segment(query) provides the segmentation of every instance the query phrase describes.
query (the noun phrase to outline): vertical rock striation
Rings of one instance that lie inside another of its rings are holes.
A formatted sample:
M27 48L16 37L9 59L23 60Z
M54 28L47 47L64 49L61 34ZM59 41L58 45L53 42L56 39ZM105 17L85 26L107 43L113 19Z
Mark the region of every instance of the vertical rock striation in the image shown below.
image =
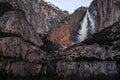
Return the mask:
M94 20L96 20L95 24L96 22L96 26L98 31L102 30L107 27L118 21L120 17L120 6L118 5L120 2L119 0L94 0L90 6L89 9L92 11L90 12L96 14L94 12L95 10L97 14L97 18Z

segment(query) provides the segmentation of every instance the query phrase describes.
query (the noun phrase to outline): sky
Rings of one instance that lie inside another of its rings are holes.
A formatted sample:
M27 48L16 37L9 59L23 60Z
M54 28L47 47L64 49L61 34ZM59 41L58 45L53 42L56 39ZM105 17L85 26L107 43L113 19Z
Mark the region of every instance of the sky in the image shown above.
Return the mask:
M82 6L88 7L93 0L44 0L51 3L57 6L61 9L63 10L67 10L69 13L73 13L75 9L76 9Z

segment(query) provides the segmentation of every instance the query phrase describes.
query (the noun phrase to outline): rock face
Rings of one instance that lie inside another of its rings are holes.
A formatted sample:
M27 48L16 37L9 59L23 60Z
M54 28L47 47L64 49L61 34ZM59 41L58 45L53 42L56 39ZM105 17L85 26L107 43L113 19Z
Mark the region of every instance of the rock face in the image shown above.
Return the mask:
M69 24L70 36L70 40L67 40L66 44L64 44L65 47L69 42L69 45L73 45L73 44L81 42L87 38L91 37L95 32L98 32L111 25L119 20L119 18L120 8L118 4L120 3L120 1L118 0L108 0L110 1L106 0L100 0L102 1L97 0L94 0L91 4L89 8L81 7L75 10L75 12L69 16L67 16L71 19L67 21ZM59 37L55 36L52 40L51 38L50 41L54 42L55 44L55 42L54 38L55 38L61 39L61 37ZM58 42L61 45L61 44L60 40L57 40L57 44ZM53 31L52 35L56 35ZM84 28L82 27L86 26L86 28ZM68 33L67 31L64 33ZM61 31L59 32L62 32L62 28ZM57 29L59 27L58 25ZM85 19L86 17L86 21ZM86 29L86 33L85 31ZM63 46L63 42L62 44Z
M120 34L120 30L119 32L120 26L120 21L116 23L100 32L93 35L93 37L89 38L83 42L79 44L77 44L59 52L51 56L50 60L53 62L54 66L56 66L55 71L56 69L57 74L64 76L67 79L71 78L77 80L81 79L81 78L85 79L90 77L91 79L91 75L93 75L95 76L103 74L103 75L107 75L111 76L115 74L118 74L120 66L119 68L118 64L119 66L119 62L120 56L119 58L120 53L119 48L120 50L120 39L119 41ZM54 59L53 57L54 55ZM116 63L117 61L117 65ZM99 37L100 36L102 37Z
M3 4L4 6L3 2L5 3L9 3L10 5L10 7L12 7L16 9L21 10L24 14L26 18L28 23L32 26L33 26L34 30L40 35L42 36L40 37L47 37L45 36L51 33L48 33L54 30L54 28L58 27L59 23L62 23L60 22L69 16L69 13L67 11L63 11L61 10L57 7L52 4L46 2L42 0L38 0L32 1L24 0L20 1L22 0L5 0L3 1L1 0L2 7L0 8L3 8ZM55 44L61 43L60 44L58 44L62 46L61 42L54 43L56 42L52 41L54 39L51 39L49 40ZM69 43L67 42L65 45L66 45Z
M25 58L25 54L26 55L32 51L38 48L43 44L40 38L36 32L31 28L33 27L29 25L25 19L21 12L17 11L11 11L7 12L1 17L0 18L1 23L0 24L0 50L2 54L3 52L3 56L11 56L9 57L22 56L23 58L23 54ZM19 15L20 14L22 15ZM36 48L33 48L34 47Z
M16 76L28 76L32 75L33 76L41 74L47 76L55 74L51 76L60 76L67 80L78 80L83 79L90 78L91 80L99 78L101 76L106 77L106 79L111 79L120 73L120 33L119 28L120 30L119 12L120 14L119 0L94 0L89 8L82 7L77 9L74 13L70 15L67 11L62 11L58 8L53 5L42 0L0 0L0 72L12 73Z
M2 17L0 17L1 24L0 22L0 32L4 34L2 35L1 33L1 36L4 36L2 37L7 36L5 37L10 36L12 36L13 33L13 36L17 35L15 36L20 37L26 40L26 41L33 42L33 44L40 46L42 45L42 42L38 35L33 29L33 26L32 28L26 20L25 20L24 16L20 16L25 14L21 13L18 11L14 12L16 11L11 11L13 12L9 12L5 13ZM9 35L10 34L12 35Z
M81 14L79 14L80 13L75 11L71 16L72 16L71 29L72 27L71 31L71 34L72 42L77 43L81 42L87 38L89 37L96 32L98 32L111 25L119 20L120 14L120 6L118 5L120 2L119 0L93 0L93 1L90 6L91 7L87 8L87 10L82 7L80 9ZM74 18L73 18L75 14L78 14L77 16L77 19L76 17L74 21ZM81 19L80 16L78 16L79 15L82 15ZM86 29L85 27L83 28L82 26L86 26ZM84 31L81 30L85 29L84 30ZM72 23L75 22L74 24Z
M97 24L96 26L98 31L99 31L111 25L119 20L120 16L120 6L118 5L120 2L119 0L94 0L90 6L91 14L92 12L94 16L95 15L97 14L97 18L95 19Z
M88 58L86 57L91 57L96 58L102 60L109 59L113 59L115 55L120 55L119 48L120 48L119 43L120 45L120 39L119 41L120 35L120 30L119 32L120 26L120 22L118 22L109 27L98 33L95 33L92 37L87 39L83 42L79 44L73 45L75 46L70 47L65 50L62 51L55 55L58 56L55 58L59 57L60 58L64 58L70 60L68 59L73 60L75 58L81 57L80 58L84 57ZM99 37L100 36L102 37ZM64 57L61 57L62 56Z
M99 75L103 74L111 76L116 73L117 73L116 64L113 62L58 62L56 65L56 71L59 75L63 75L65 78L70 80L71 78L75 80L83 80L81 79L86 80L86 78L89 80L90 80L90 76L93 75Z
M47 61L46 53L41 50L40 47L41 45L42 47L43 43L38 34L35 30L32 25L29 24L23 11L15 8L7 2L5 3L0 3L0 8L4 8L2 9L4 10L0 9L0 43L0 70L5 70L6 73L10 73L11 72L16 75L19 75L24 76L29 74L27 74L28 72L32 75L40 73L41 65L46 59ZM27 66L32 66L29 68L27 68ZM39 68L38 69L40 70L33 70L35 69ZM18 72L20 71L21 73Z
M56 26L60 21L61 20L65 18L67 16L69 15L67 14L66 13L61 11L61 10L55 8L57 7L53 6L42 0L38 0L32 1L24 0L20 1L22 0L16 0L18 1L14 0L10 1L12 0L8 1L14 6L17 8L18 8L24 11L28 22L32 25L39 34L47 34L49 30L53 27L53 28L56 27ZM51 25L54 23L55 26Z
M59 24L57 28L56 28L52 31L50 33L48 39L54 42L54 43L61 44L65 46L68 46L70 43L69 44L70 40L70 31L69 27L70 29L69 25L70 27L69 23L69 19L67 18Z
M80 22L81 20L82 22L83 17L85 14L87 10L87 8L83 7L78 8L77 11L76 9L74 13L70 15L70 29L71 35L70 33L71 36L70 37L71 39L71 44L74 44L72 42L76 42L76 38L78 34L77 32L79 28Z
M84 7L80 7L82 8L79 8L72 14L68 16L63 20L59 23L55 29L51 30L48 36L48 40L53 41L51 42L56 43L61 46L67 47L71 45L73 45L76 40L76 38L78 34L77 32L79 27L80 21L82 21L83 17L83 14L84 16L87 10L88 9ZM67 12L66 13L67 15Z

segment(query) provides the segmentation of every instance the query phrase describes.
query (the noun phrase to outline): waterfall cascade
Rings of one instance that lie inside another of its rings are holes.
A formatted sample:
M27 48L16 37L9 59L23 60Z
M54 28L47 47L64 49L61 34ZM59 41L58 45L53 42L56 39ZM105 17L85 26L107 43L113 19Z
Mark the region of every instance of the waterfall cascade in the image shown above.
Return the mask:
M78 33L77 38L77 42L76 43L82 42L84 40L88 37L88 29L90 34L91 34L95 33L95 26L94 21L91 16L89 11L87 9L87 11L82 21L81 23L80 21L80 25L79 28L77 32Z
M93 34L95 33L95 24L91 16L89 11L87 10L88 17L90 24L88 27L90 29L90 33Z
M87 17L88 19L87 15L88 13L87 12L89 11L87 11L84 17L82 22L80 22L80 29L78 29L78 30L77 34L78 32L77 39L77 43L82 42L85 38L86 40L87 34L87 29L88 21Z

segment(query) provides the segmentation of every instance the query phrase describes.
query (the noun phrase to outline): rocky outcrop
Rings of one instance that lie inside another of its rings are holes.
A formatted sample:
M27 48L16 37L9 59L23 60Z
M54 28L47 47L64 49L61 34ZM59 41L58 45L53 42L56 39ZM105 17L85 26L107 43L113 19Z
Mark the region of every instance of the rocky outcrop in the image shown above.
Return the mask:
M74 43L76 40L77 34L79 33L77 33L79 26L80 22L83 18L83 14L84 16L87 10L87 8L83 7L79 8L73 13L74 14L69 15L57 25L57 27L51 31L50 32L48 36L48 40L53 41L51 42L56 43L60 46L62 46L60 48L64 47L62 48L64 48L74 44ZM66 13L67 15L67 12Z
M30 62L16 61L16 62L12 60L14 59L10 60L10 59L5 60L7 59L3 60L5 59L1 60L3 62L0 62L0 66L1 72L3 71L9 73L14 74L14 76L23 76L36 75L40 73L41 71L41 69L42 65L40 64L28 63Z
M69 80L73 79L74 80L87 80L85 79L90 80L96 79L101 80L99 79L105 80L105 79L107 80L112 78L114 80L114 79L117 80L118 76L115 76L117 73L116 63L114 62L109 62L105 61L101 62L94 61L96 62L82 62L84 61L80 62L66 62L60 61L62 62L58 62L53 66L57 66L56 67L55 69L57 74L59 74L59 76L64 77L62 80L66 80L65 79Z
M95 20L96 26L98 31L102 30L107 27L118 21L120 17L120 6L118 5L120 2L119 0L94 0L90 6L90 8L88 9L90 9L92 14L95 16L96 13L97 18Z
M91 37L91 35L102 30L111 25L119 20L120 14L119 16L120 12L120 8L118 4L120 3L120 1L118 0L93 0L93 1L90 6L91 7L85 8L82 7L78 9L71 15L71 20L70 24L71 28L71 36L72 44L81 42L87 38ZM84 38L80 38L83 36L84 36ZM76 13L76 17L74 17L75 15ZM80 15L83 17L78 16ZM84 30L83 32L82 29L84 29ZM80 12L78 11L81 10ZM87 18L87 22L86 20ZM84 24L84 28L83 27ZM86 29L86 33L85 31ZM83 34L85 35L82 35Z
M53 4L46 2L42 0L41 0L39 4L41 11L44 13L45 17L49 18L47 17L53 17L51 16L56 17L57 17L61 19L63 19L67 17L68 15L69 17L69 13L67 11L63 11Z
M69 24L70 34L70 39L68 43L71 43L68 45L71 45L81 42L87 38L91 37L95 32L98 32L102 30L111 25L119 20L119 16L120 16L119 14L120 8L118 4L120 3L118 0L104 0L98 1L100 0L95 0L91 3L90 7L86 8L85 7L81 7L75 10L75 12L69 16L70 19L68 23L71 23ZM86 30L86 32L81 30L84 29ZM86 22L85 17L87 17L87 21ZM81 37L82 37L84 36L84 37L82 40ZM85 27L86 25L86 29L82 27ZM59 38L61 39L60 36ZM82 35L83 34L85 35Z
M59 9L59 8L52 4L46 2L42 0L38 1L38 0L34 1L26 1L27 3L19 1L15 1L17 5L15 5L21 8L19 9L21 9L25 12L28 22L34 26L36 26L37 34L38 32L41 36L42 37L46 37L46 40L48 40L55 44L56 46L57 44L61 46L63 45L64 46L68 45L69 41L68 42L69 38L69 30L68 26L66 27L65 25L65 29L67 30L64 34L62 28L59 27L63 27L64 23L62 22L66 21L63 19L66 19L69 15L70 14L66 11L63 11ZM60 36L50 37L49 39L49 35L56 35L57 34L53 32L57 31L56 29L60 30L59 31ZM67 35L67 40L66 42L60 41L63 39L63 35ZM27 5L23 6L21 5L26 4L27 4ZM17 4L17 3L21 3L22 4ZM68 34L68 35L66 34L67 32ZM48 39L47 37L48 34ZM28 4L29 6L27 6ZM12 3L13 5L13 2ZM56 39L58 40L55 40Z
M70 36L69 38L70 33L69 28L69 22L68 17L69 19L69 13L67 11L63 11L59 9L59 8L52 4L48 3L44 1L40 1L40 5L39 5L42 12L43 12L45 19L46 25L47 25L49 30L47 34L44 35L46 36L42 38L44 38L43 42L46 38L46 40L52 42L47 44L51 44L51 43L54 44L50 46L56 48L53 46L56 46L58 50L59 48L60 50L61 46L68 46L70 41L69 40ZM48 46L46 43L45 45ZM52 48L51 50L53 50ZM64 31L65 30L67 31Z
M41 74L48 77L51 75L53 76L62 77L67 80L77 80L81 79L83 80L87 78L94 79L101 79L100 75L107 78L105 79L111 79L120 73L120 30L119 32L120 26L120 22L115 22L119 20L119 5L116 3L119 3L119 0L107 0L103 1L95 0L93 2L89 8L82 7L77 9L74 13L70 15L67 11L62 11L58 8L42 0L0 0L0 72L11 73L15 76L32 76ZM80 38L84 37L84 39L80 40L81 43L73 45L77 38L82 39Z
M75 12L70 15L70 29L71 35L70 33L71 43L72 46L73 42L76 42L76 38L78 34L77 32L80 24L80 21L82 21L83 17L85 14L87 10L87 8L83 7L81 7L77 9L76 8Z
M65 18L63 17L66 17L68 14L67 15L63 12L60 10L56 9L56 7L51 5L52 4L49 4L46 2L42 0L38 0L34 1L23 0L22 1L20 0L16 0L18 1L14 0L10 1L12 0L8 1L14 6L17 8L18 8L24 11L28 22L33 26L34 26L35 30L40 34L47 34L48 32L51 28L52 26L53 28L56 27L57 23L61 22L59 21ZM54 23L55 26L51 25Z
M41 69L40 71L42 65L41 64L45 62L47 60L46 53L40 49L40 46L44 45L38 34L35 30L32 25L30 25L26 18L26 17L23 11L12 6L11 4L7 3L0 3L0 8L4 8L2 9L4 10L0 9L0 43L0 70L4 70L7 73L13 73L15 75L19 75L23 76L28 75L28 73L29 71L29 74L34 75L40 73Z
M81 25L80 24L82 23L86 13L87 9L88 9L89 12L92 20L93 20L95 28L94 31L95 32L99 31L119 20L119 4L118 6L119 1L117 0L112 0L106 1L108 0L103 1L95 0L93 1L89 8L82 7L77 9L73 14L69 15L70 14L66 11L62 11L57 7L53 5L42 0L34 0L36 1L21 0L23 1L19 0L1 0L1 2L4 2L9 3L15 8L21 10L25 13L26 18L29 24L32 25L35 30L38 33L42 36L47 37L48 33L49 34L53 35L57 27L59 29L59 24L63 24L63 25L65 24L61 22L63 21L67 18L69 18L71 19L66 22L69 23L70 23L68 27L69 27L70 33L68 36L70 35L70 40L66 40L69 42L61 43L61 37L62 35L58 37L56 36L54 37L59 39L60 40L55 40L52 36L51 39L46 38L46 39L51 41L52 43L56 45L65 46L69 44L70 45L80 42L82 41L77 41L77 39L80 33L79 33L78 29L81 29ZM90 29L88 29L87 32L88 35L85 37L88 37L92 35L94 33L91 33ZM88 21L88 23L87 27L89 28L91 23L91 22ZM58 30L61 32L64 30L60 30ZM68 33L68 31L64 32L67 33ZM62 32L61 34L63 34ZM66 35L65 33L64 35Z
M31 46L29 46L27 45L32 44L33 46L34 47L38 48L39 47L43 44L40 38L36 32L31 28L33 27L29 25L25 19L24 15L23 17L22 14L22 13L18 11L10 11L6 13L2 16L0 18L1 23L0 24L0 36L1 40L0 41L1 45L1 49L0 51L4 54L11 54L18 55L25 54L23 55L27 54L32 48L33 47ZM29 44L24 43L26 42ZM30 50L30 48L28 47L32 47L31 48ZM16 44L16 48L15 46Z
M12 11L13 12L9 12L5 13L2 17L0 17L1 24L0 22L0 32L3 33L3 36L8 34L8 36L13 33L13 37L14 35L14 34L19 37L24 38L26 41L33 42L33 44L40 46L43 44L37 33L35 31L32 26L31 27L27 21L26 21L24 17L26 16L20 16L25 14L19 12L18 10L18 12Z
M63 45L63 47L66 46L64 47L69 46L70 42L70 29L69 25L70 27L69 22L69 18L67 18L61 22L58 26L58 27L51 31L48 38L49 40L54 42L55 43Z
M93 37L89 38L83 42L79 44L77 44L59 52L50 56L51 57L50 59L53 63L55 67L56 65L55 71L56 69L57 74L61 75L65 77L69 77L78 80L81 78L80 76L87 78L88 78L92 75L96 76L99 75L104 74L102 75L107 75L111 76L115 74L118 74L120 66L119 68L118 64L119 66L119 60L120 50L119 52L120 46L119 47L120 41L120 30L119 32L120 26L120 22L118 22L100 32L93 35ZM84 73L86 74L84 77ZM107 67L108 65L109 67L109 68ZM105 71L108 70L110 71ZM117 61L117 65L116 63ZM99 65L99 69L98 67ZM74 77L75 76L77 77Z
M63 11L59 9L59 8L52 4L48 3L43 0L38 0L32 1L24 0L20 1L22 0L6 0L2 1L2 0L0 1L2 5L0 6L4 5L3 2L5 3L9 3L11 8L12 6L13 8L21 10L24 14L28 23L32 26L33 26L34 30L42 37L47 37L45 36L51 33L49 32L51 32L55 29L53 28L57 28L59 24L63 20L69 16L69 13L67 11ZM54 43L56 42L52 41L54 39L51 39L51 43L52 42L55 44L62 43L60 42ZM68 41L67 43L64 45L67 45ZM58 44L61 45L62 47L62 44ZM1 8L3 8L2 6ZM7 9L6 7L5 9ZM2 11L4 11L3 9Z
M16 7L24 11L25 13L25 17L26 15L27 20L33 27L42 38L44 37L48 37L46 36L52 33L50 32L54 32L53 30L58 27L59 23L61 24L61 20L63 20L70 15L69 14L67 11L63 11L61 10L57 7L52 4L46 2L42 0L31 1L25 0L20 1L22 0L14 0L9 2L11 3L11 4ZM53 38L53 39L50 39L50 40L52 43L62 45L62 43L58 41L60 41L61 40L57 40L57 42L54 41L54 38L52 37L50 38ZM66 44L65 42L65 45L69 43L68 41ZM60 34L63 34L61 31ZM58 38L61 39L61 37ZM66 33L68 33L67 31ZM54 35L56 35L55 33ZM46 39L47 41L47 38Z
M70 58L70 61L74 59L74 58L83 57L92 57L97 58L102 60L107 59L113 59L115 55L120 55L119 48L120 48L119 43L120 45L120 30L119 32L120 26L120 22L118 22L109 27L98 33L95 33L92 37L87 39L83 42L79 44L74 45L71 47L67 48L67 49L62 51L55 55L58 56L56 57L68 59L68 62ZM62 56L64 57L61 57Z

